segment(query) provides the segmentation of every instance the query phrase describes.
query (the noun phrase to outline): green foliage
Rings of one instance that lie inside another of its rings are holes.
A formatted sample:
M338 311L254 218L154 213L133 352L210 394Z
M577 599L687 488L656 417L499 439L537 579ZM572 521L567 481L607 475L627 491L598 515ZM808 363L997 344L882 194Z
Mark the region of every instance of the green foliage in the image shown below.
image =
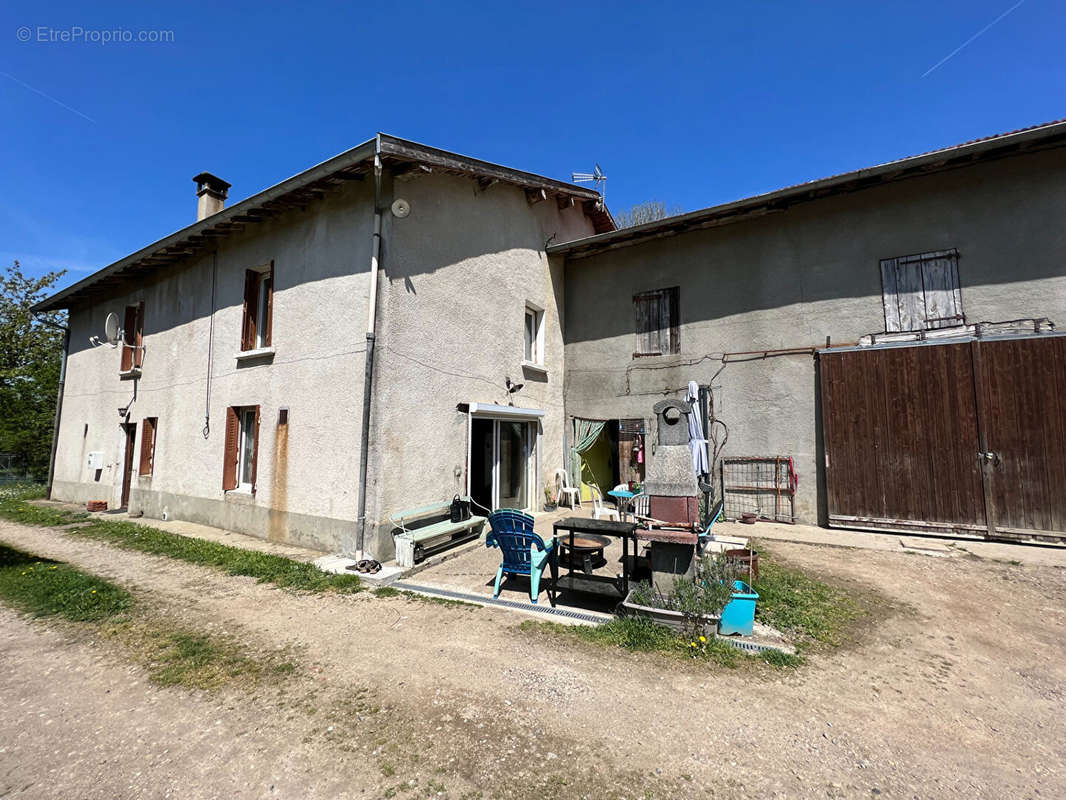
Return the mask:
M753 585L759 596L756 607L756 615L758 620L777 629L798 640L833 646L840 645L845 627L862 612L860 607L846 591L818 579L800 570L783 565L764 547L760 547L759 580Z
M390 586L382 586L374 589L372 593L377 597L385 598L400 597L419 602L469 610L480 609L481 605L451 598L441 597L405 590L400 590Z
M38 506L24 501L44 497L44 486L35 484L13 484L0 488L0 517L16 522L28 525L47 526L55 526L75 522L87 517L86 513L78 513L52 507Z
M129 608L133 602L131 595L124 589L103 579L84 573L63 563L40 558L0 544L0 598L10 605L38 616L60 616L72 621L94 621L113 616Z
M63 272L49 273L39 278L25 277L17 260L0 275L0 410L0 453L12 455L16 469L38 480L46 478L49 458L60 362L62 356L64 315L59 313L32 315L30 308L45 297Z
M685 633L692 639L704 632L701 617L718 617L732 596L733 572L721 554L707 555L697 561L694 576L680 576L674 580L670 594L664 595L649 582L643 581L635 584L630 593L630 601L639 605L679 612L685 617Z
M85 527L72 529L70 535L87 537L103 541L121 548L167 556L192 563L221 569L232 575L246 576L284 588L316 592L354 593L364 588L358 575L339 575L325 572L313 564L294 560L286 557L234 547L196 538L183 536L129 522L97 519Z

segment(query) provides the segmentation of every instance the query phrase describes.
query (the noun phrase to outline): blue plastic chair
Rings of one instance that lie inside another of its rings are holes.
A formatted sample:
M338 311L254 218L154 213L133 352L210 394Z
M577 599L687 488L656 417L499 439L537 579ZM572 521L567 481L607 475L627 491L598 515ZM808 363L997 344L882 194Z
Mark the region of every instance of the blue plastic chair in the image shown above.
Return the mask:
M698 535L697 549L697 553L702 555L712 537L711 530L715 524L722 516L724 503L720 500L712 515L709 523L704 531Z
M532 603L537 603L542 572L548 562L554 546L554 540L547 544L533 529L534 521L532 516L521 511L505 509L493 512L488 518L491 531L486 538L486 547L498 547L502 550L503 561L497 573L494 588L494 599L498 597L504 575L527 575L530 579L530 595Z

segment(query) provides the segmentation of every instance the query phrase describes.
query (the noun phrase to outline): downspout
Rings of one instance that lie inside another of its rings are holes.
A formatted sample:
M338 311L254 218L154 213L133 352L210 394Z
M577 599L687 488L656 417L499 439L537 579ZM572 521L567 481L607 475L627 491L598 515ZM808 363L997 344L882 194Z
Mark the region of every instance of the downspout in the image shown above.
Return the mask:
M64 392L65 378L70 338L70 330L68 326L63 328L64 332L64 340L58 382L56 407L54 416L53 433L50 451L46 492L46 498L51 500L54 478L55 464Z
M380 134L376 137L374 160L374 219L371 245L370 282L366 336L362 417L360 449L356 557L357 562L365 558L366 507L370 422L372 402L374 357L376 338L376 312L382 217L380 205L382 171Z

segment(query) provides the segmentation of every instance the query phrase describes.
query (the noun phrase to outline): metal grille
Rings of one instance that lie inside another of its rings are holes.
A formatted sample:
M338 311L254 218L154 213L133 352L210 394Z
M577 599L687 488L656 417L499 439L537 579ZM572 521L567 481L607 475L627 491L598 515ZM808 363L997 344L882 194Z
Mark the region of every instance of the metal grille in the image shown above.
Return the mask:
M795 472L792 459L787 456L766 456L762 457L727 457L722 459L722 482L724 489L724 517L738 520L744 513L755 514L758 518L789 523L795 523L794 498L798 478Z

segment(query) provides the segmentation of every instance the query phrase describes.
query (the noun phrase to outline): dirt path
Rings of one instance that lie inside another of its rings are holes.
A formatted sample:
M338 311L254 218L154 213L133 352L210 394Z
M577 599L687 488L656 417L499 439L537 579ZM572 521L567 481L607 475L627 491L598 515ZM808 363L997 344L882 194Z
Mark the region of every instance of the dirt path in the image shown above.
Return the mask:
M517 631L518 618L500 610L450 608L398 599L296 595L167 559L113 549L99 543L0 521L0 540L116 579L200 625L233 632L263 647L298 646L301 672L280 689L205 695L154 687L109 648L3 610L0 640L0 797L478 797L827 797L1066 797L1060 746L1066 730L1062 709L1066 666L1066 577L1060 569L782 544L773 550L800 564L881 592L895 607L857 646L813 659L797 672L733 671L567 645Z

